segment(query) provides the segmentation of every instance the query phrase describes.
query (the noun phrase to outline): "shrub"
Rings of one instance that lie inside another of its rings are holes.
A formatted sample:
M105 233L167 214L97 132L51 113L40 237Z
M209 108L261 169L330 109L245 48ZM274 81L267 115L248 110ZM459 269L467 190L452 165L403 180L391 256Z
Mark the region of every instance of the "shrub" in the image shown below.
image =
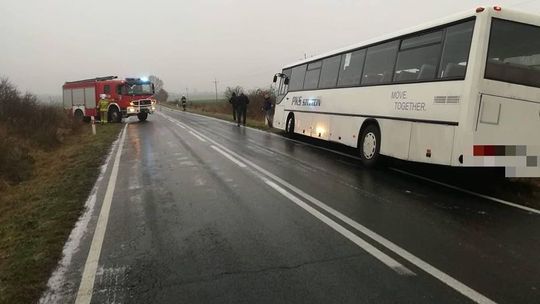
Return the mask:
M34 161L30 152L35 148L48 149L53 148L62 142L64 135L69 133L81 126L63 111L60 105L39 103L34 95L28 94L22 94L6 79L0 79L0 181L4 180L10 183L17 183L27 179L31 175Z
M29 150L23 145L12 138L9 138L0 134L0 180L4 180L10 183L15 184L27 179L31 176L34 163L34 160L29 153Z
M66 114L60 105L48 104L43 104L38 102L36 97L28 93L23 95L19 93L13 85L6 79L0 79L0 125L4 126L8 136L15 136L20 137L25 140L29 140L35 142L41 147L52 147L60 143L62 139L58 134L63 130L71 130L77 128L79 124Z

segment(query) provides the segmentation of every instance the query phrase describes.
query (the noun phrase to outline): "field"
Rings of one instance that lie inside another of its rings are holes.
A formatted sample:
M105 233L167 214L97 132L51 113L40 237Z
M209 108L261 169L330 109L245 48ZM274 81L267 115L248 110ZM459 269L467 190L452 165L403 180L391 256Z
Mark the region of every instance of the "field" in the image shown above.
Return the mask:
M212 100L199 100L189 101L187 105L187 111L210 116L224 120L233 121L232 112L232 105L223 99L218 101ZM263 102L264 101L262 97L257 95L249 95L250 103L247 109L247 119L246 123L250 126L265 129L269 128L265 125L264 114L262 110ZM176 108L176 102L169 102L163 105L173 108Z

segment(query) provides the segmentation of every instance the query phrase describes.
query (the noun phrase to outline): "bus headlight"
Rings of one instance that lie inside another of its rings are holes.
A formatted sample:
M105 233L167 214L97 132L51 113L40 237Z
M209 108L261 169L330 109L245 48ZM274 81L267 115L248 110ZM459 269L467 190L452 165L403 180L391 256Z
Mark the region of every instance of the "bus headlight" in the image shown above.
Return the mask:
M320 137L325 133L325 129L322 127L316 127L316 132L318 136L319 137Z

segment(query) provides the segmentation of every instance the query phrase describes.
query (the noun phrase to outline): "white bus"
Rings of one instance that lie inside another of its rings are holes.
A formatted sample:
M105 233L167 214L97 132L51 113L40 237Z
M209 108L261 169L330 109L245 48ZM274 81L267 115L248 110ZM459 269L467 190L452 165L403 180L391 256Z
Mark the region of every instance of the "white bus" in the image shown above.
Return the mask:
M381 154L405 160L456 166L510 166L524 169L533 168L538 173L538 149L540 142L540 17L495 6L483 7L417 27L362 43L285 66L274 78L278 92L273 125L292 135L301 134L358 148L360 157L367 166L374 165Z

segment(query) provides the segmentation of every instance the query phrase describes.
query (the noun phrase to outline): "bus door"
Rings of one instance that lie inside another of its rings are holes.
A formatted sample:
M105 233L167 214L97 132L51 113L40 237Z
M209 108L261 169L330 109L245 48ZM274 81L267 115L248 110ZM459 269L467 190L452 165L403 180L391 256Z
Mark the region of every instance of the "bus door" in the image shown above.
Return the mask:
M286 96L288 92L289 82L290 75L292 70L290 69L284 71L284 73L279 73L275 75L273 81L275 85L276 93L276 104L273 121L275 126L279 128L284 128L284 120L286 119L285 114L282 110L278 111L278 105L283 101Z

